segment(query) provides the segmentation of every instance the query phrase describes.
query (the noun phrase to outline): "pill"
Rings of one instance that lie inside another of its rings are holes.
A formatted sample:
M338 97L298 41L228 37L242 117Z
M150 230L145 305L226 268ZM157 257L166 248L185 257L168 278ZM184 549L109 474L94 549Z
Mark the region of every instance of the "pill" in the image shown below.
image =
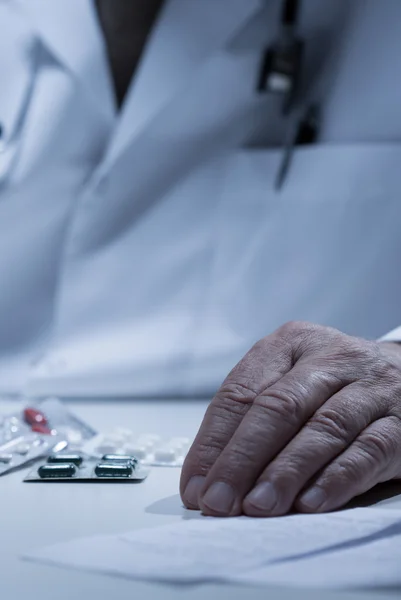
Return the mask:
M168 447L176 451L177 453L182 454L185 452L186 454L187 449L186 445L185 445L180 442L174 442L172 441L168 443Z
M106 439L105 437L102 443L113 445L118 448L122 446L127 442L126 438L118 434L109 434Z
M64 463L62 464L49 464L43 465L38 469L38 473L39 477L43 479L60 478L69 478L74 476L76 472L76 466L73 464Z
M137 443L146 445L147 444L155 445L161 442L161 438L159 435L155 434L144 434L138 437L137 442L139 442Z
M83 442L83 437L82 432L75 428L69 426L59 425L56 430L52 430L52 434L59 434L64 439L71 445L79 445Z
M30 444L20 443L13 449L15 453L22 455L24 455L28 454L30 450Z
M126 428L121 427L117 427L112 433L127 441L132 439L133 435L132 431Z
M52 431L49 429L47 425L37 423L39 424L33 424L31 427L31 428L33 432L42 434L47 435L51 435Z
M10 454L1 454L0 457L0 463L5 464L9 464L12 460L12 455Z
M189 446L190 444L190 439L186 437L174 437L172 438L171 438L170 442L172 445L177 444L181 445L182 446Z
M83 459L80 455L72 454L55 454L57 455L52 455L48 457L47 462L51 464L64 464L69 463L78 466L82 465Z
M46 443L43 439L38 437L32 441L32 445L34 448L38 448L41 446L47 445L46 444Z
M68 444L69 443L65 440L63 440L59 442L52 448L52 452L55 454L59 452L61 452L67 448ZM40 444L44 444L45 442L42 440L40 439L38 440ZM34 445L37 445L37 441L36 442L35 440Z
M125 446L124 444L124 452L129 455L135 456L138 460L143 460L147 457L148 453L147 449L145 446L135 445L130 445L126 444Z
M23 412L25 422L32 426L35 425L40 425L47 426L48 422L44 414L38 410L33 408L27 407Z
M102 443L96 447L95 450L96 453L101 455L108 454L112 454L117 452L119 448L119 447L114 444L108 443Z
M158 462L163 462L167 463L174 462L176 459L176 454L174 450L170 448L160 448L155 451L154 456L154 460Z
M111 478L116 477L130 477L133 471L131 463L120 463L122 464L108 462L110 463L99 463L95 468L95 472L96 476L101 477L107 477Z
M138 459L135 457L130 455L118 454L106 454L102 457L102 461L118 463L127 463L132 464L134 465L138 463Z
M157 445L154 441L150 440L146 441L137 441L138 444L146 449L147 453L152 453L154 449Z

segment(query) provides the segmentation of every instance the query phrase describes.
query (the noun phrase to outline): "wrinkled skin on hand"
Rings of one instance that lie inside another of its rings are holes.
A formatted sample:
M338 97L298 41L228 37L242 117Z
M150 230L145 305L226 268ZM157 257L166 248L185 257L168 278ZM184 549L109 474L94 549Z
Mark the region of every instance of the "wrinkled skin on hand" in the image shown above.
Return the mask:
M380 482L401 477L401 346L373 342L348 336L336 330L307 323L294 322L285 325L256 344L227 377L209 407L184 465L181 477L181 495L185 506L213 516L279 516L293 510L304 512L324 512L336 509Z

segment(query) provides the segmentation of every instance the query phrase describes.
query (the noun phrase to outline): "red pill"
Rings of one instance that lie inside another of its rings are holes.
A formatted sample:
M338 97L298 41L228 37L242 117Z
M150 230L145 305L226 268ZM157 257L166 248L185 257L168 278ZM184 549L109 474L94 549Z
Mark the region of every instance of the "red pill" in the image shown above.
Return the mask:
M51 435L52 434L51 430L46 426L48 425L40 424L35 424L31 426L31 428L33 432L47 435Z
M47 426L48 422L44 414L36 409L32 408L26 408L23 413L25 422L32 426L36 425L40 425Z

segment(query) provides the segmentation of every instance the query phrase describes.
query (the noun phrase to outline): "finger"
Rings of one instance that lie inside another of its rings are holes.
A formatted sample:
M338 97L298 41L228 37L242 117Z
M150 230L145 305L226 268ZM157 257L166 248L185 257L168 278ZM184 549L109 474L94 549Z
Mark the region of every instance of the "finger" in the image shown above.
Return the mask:
M352 445L325 469L313 485L304 491L296 503L296 508L302 512L327 512L341 507L353 498L367 491L377 484L395 478L400 472L401 440L401 423L397 417L386 417L375 422L365 429Z
M290 345L281 343L276 333L257 343L238 364L228 376L207 410L199 431L184 463L181 476L180 491L183 502L187 508L198 509L198 497L206 475L231 438L256 397L264 390L280 379L292 366L292 353Z
M317 370L313 364L298 362L292 370L256 398L228 444L214 464L207 477L200 501L200 507L205 514L220 516L241 514L243 497L248 493L263 470L272 460L297 433L314 412L343 385L337 377L331 375L324 370Z
M245 498L243 504L243 512L250 516L276 516L286 514L291 508L296 498L307 482L346 449L369 424L385 415L387 409L385 405L376 401L370 401L365 386L355 383L344 388L328 400L306 423L302 429L267 467L259 478L256 485Z

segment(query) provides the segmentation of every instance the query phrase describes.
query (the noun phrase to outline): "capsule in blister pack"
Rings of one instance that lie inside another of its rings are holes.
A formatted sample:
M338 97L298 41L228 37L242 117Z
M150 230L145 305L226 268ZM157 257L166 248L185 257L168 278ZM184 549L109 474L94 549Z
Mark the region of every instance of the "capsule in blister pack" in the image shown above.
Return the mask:
M74 453L74 454L64 452L50 455L45 462L34 468L23 481L28 482L131 482L133 483L143 481L148 476L148 470L141 465L135 457L126 455L105 455L100 458L90 457L83 454Z
M68 447L81 446L95 435L96 431L73 414L57 399L51 398L40 402L25 400L28 404L17 412L7 415L2 415L0 419L0 476L5 474L53 452L54 456Z
M124 453L135 456L144 466L158 466L181 467L183 463L190 446L190 439L185 437L175 437L163 439L162 437L156 434L143 434L137 437L129 429L123 428L117 428L107 434L100 434L91 439L83 448L89 454L100 457L104 454L119 453Z

